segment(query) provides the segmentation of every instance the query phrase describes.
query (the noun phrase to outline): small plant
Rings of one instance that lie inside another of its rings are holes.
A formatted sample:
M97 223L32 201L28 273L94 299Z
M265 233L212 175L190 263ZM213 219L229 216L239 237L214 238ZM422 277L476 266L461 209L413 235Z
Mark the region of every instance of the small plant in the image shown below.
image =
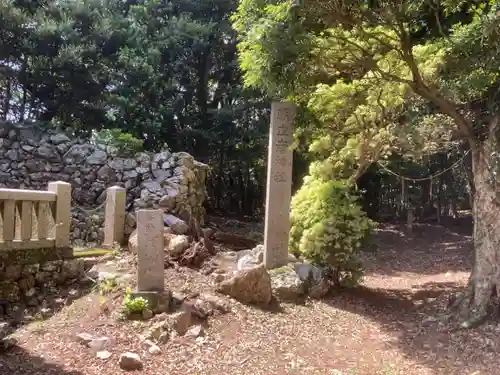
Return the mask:
M99 308L101 312L106 314L110 312L110 309L108 305L108 301L105 297L101 296L100 295L99 304Z
M381 374L384 375L400 375L400 371L398 370L387 367L383 369Z
M148 308L148 304L145 298L139 297L132 298L130 288L127 288L123 302L122 310L126 315L139 314L143 314L141 313Z
M107 278L98 284L99 295L103 296L112 293L118 290L119 288L119 284L116 278Z

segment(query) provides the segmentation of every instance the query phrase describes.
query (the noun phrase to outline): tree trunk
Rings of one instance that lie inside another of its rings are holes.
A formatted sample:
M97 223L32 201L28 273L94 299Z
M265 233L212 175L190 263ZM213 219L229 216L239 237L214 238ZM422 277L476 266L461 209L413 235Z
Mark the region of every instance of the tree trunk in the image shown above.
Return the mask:
M497 219L500 215L500 206L497 200L495 184L491 184L490 157L491 153L496 147L496 138L493 134L496 126L492 124L492 130L488 139L481 144L476 145L473 151L473 170L475 191L473 208L474 228L474 246L475 256L473 268L466 293L455 301L451 308L458 309L460 317L466 319L462 324L462 328L470 328L480 324L489 313L493 298L500 295L500 226Z

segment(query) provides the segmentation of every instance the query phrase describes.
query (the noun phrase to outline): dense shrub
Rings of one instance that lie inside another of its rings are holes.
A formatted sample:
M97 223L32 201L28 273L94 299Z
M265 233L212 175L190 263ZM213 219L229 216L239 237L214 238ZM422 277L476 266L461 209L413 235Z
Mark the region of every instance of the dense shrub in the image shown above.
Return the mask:
M373 223L365 215L357 201L357 197L343 181L324 181L313 179L309 177L292 199L290 243L291 251L297 255L300 255L314 263L328 268L334 281L338 284L347 285L355 285L362 274L359 250L370 231L373 227Z

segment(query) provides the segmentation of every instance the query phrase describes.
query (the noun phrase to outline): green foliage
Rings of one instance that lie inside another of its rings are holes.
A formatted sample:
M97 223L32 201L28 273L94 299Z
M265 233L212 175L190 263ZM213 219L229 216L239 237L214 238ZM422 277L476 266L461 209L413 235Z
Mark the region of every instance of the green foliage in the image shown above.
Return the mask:
M116 278L107 278L98 284L98 286L99 292L101 296L103 296L117 291L120 287L120 286Z
M110 136L128 152L140 148L134 137L143 141L142 147L149 151L157 151L166 143L173 152L186 151L197 159L215 166L210 177L218 186L209 186L210 204L216 208L252 214L257 211L265 178L265 155L269 118L269 100L260 90L243 88L243 77L237 63L237 39L229 19L237 6L238 0L204 1L200 0L159 1L155 0L131 1L109 0L58 0L30 1L0 0L0 119L16 122L36 121L39 126L61 127L71 135L88 138L102 129L118 129L133 136Z
M129 156L139 152L143 151L143 145L144 141L139 139L135 138L132 134L123 132L119 129L103 129L98 133L96 137L96 141L98 144L102 144L110 146L115 149L118 155L123 156Z
M348 285L353 285L358 281L362 274L359 251L373 225L361 209L356 197L345 183L340 181L323 181L308 177L303 185L293 198L292 203L291 215L290 248L296 255L301 255L317 264L325 266L332 270L338 282Z
M246 0L241 3L233 23L242 40L239 46L241 66L245 73L245 83L295 101L311 114L306 121L299 121L297 132L308 136L309 150L319 162L323 178L357 178L374 162L394 154L416 157L449 149L462 140L472 141L482 131L476 124L482 124L497 108L496 94L500 85L500 47L498 10L500 2L446 1L436 5L425 0L398 3L382 0L378 2L317 0L293 7L290 1L269 2L260 0Z
M138 297L134 298L131 296L131 292L129 288L127 288L124 298L122 308L123 313L126 315L139 314L146 310L148 306L146 299L142 297Z

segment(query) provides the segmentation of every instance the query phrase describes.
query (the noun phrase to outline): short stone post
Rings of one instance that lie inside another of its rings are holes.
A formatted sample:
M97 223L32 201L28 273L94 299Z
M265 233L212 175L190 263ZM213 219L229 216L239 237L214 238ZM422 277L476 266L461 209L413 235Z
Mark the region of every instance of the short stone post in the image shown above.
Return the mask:
M53 213L55 225L55 244L56 248L70 247L70 238L71 214L71 184L64 182L58 181L56 182L52 182L48 184L48 190L56 194L57 198Z
M114 186L107 189L104 230L104 241L103 245L106 247L112 247L115 243L122 244L124 237L125 216L126 200L126 190L123 188L118 186Z
M138 292L164 292L164 249L163 226L163 210L137 210L137 258L138 264L137 277L138 283L137 288Z
M265 213L264 264L266 268L276 268L286 265L288 261L288 243L290 227L290 221L289 216L290 212L293 152L290 148L293 140L293 126L296 114L296 108L293 103L273 102L271 108L271 118L269 138L268 159L266 204Z

